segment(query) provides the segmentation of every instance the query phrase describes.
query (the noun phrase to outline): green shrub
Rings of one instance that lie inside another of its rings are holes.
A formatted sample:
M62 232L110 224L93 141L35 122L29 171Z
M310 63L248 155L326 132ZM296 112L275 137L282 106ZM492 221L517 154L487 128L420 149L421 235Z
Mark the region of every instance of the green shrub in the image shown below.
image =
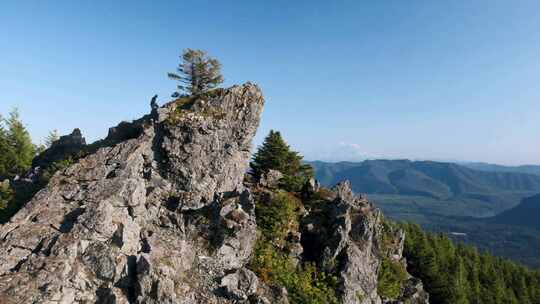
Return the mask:
M302 163L303 158L297 151L292 151L290 147L281 136L280 132L271 130L265 139L263 143L256 152L250 165L253 175L259 179L262 175L270 170L276 170L281 172L285 176L282 180L285 186L284 189L291 191L299 191L302 187L304 182L309 178L314 176L313 168L309 165Z
M381 223L382 221L382 225L383 229L382 230L381 241L379 245L379 250L380 250L382 254L387 254L391 251L393 246L394 246L394 241L396 238L396 234L395 234L399 228L398 228L396 224L389 220L383 217Z
M302 175L284 175L280 180L279 182L280 188L290 192L300 192L306 181L310 178Z
M62 170L74 163L74 160L70 157L53 163L44 169L40 175L37 183L31 184L24 187L17 187L15 190L10 188L8 183L0 183L0 224L5 223L33 197L35 193L42 189L46 186L50 179L57 171ZM8 186L2 185L3 184L7 184Z
M65 169L74 163L74 161L72 157L68 157L68 158L58 161L57 161L53 163L43 170L42 174L40 175L40 179L39 181L42 187L44 187L56 172Z
M406 281L407 277L406 271L401 263L397 261L392 261L386 257L382 258L380 267L378 273L378 284L377 289L380 296L390 299L396 299L400 295L403 284Z
M272 285L279 285L287 288L290 303L295 304L328 304L339 303L335 293L337 282L336 277L318 270L314 264L308 263L296 267L292 259L275 247L263 238L257 243L254 256L249 267L266 283Z
M0 182L0 210L3 210L7 208L9 203L13 198L13 192L8 181L7 180L3 182Z
M297 304L326 304L339 303L335 293L337 281L335 277L317 269L313 263L306 263L298 266L285 250L289 231L298 229L300 215L301 201L290 193L280 191L270 200L256 203L257 224L259 229L259 237L249 267L257 274L261 280L270 285L278 285L287 288L290 303Z
M300 207L300 201L292 195L286 192L278 192L269 202L256 202L256 217L258 226L263 234L264 237L270 240L282 243L290 229L298 225L298 211Z
M171 126L176 125L183 118L186 113L191 112L192 107L196 100L196 96L185 95L181 95L173 101L173 107L166 120L166 123Z

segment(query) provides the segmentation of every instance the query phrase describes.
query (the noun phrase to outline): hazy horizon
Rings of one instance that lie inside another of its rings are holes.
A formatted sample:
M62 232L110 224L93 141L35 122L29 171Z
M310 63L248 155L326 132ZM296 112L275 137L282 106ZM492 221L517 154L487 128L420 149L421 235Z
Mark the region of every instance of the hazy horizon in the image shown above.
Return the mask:
M255 146L259 144L270 129L280 130L287 141L309 160L358 160L366 158L398 158L482 162L509 165L540 164L540 146L536 133L540 128L540 87L536 84L540 76L540 32L531 30L540 26L540 3L535 1L458 1L433 3L422 1L362 3L355 1L328 2L324 1L274 2L161 1L157 3L138 1L54 1L8 1L0 3L1 40L0 113L4 115L17 106L35 141L39 143L52 128L65 135L78 126L89 142L104 137L108 128L123 120L132 120L148 112L150 97L157 93L161 104L167 102L176 85L165 76L176 68L182 48L202 48L222 62L226 86L251 81L261 86L267 101Z
M394 161L405 160L413 162L419 161L438 162L444 163L467 164L477 164L494 165L506 167L511 167L534 166L540 166L540 164L527 164L507 165L495 163L490 163L479 161L464 161L460 160L430 159L403 158L392 158L376 157L372 157L374 158L369 158L353 160L332 160L310 159L306 159L306 161L311 162L336 163L346 162L353 163L360 163L367 160L387 160Z

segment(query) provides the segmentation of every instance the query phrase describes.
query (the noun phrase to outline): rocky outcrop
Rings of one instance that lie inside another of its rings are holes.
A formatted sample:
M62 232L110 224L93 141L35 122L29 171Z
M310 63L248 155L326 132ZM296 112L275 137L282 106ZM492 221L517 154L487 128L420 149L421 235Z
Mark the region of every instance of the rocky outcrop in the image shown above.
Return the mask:
M51 178L47 186L36 194L33 199L0 229L0 292L3 303L225 303L232 301L227 297L241 287L231 288L228 293L221 292L220 281L229 273L240 270L247 263L256 237L254 203L250 192L241 185L250 152L250 142L257 128L264 101L261 93L255 85L248 84L217 91L193 100L178 100L160 108L137 125L143 126L139 133L127 132L132 139L118 140L124 137L118 128L109 133L116 139L112 145L102 147ZM127 125L123 125L123 130L133 130Z
M321 264L323 269L329 273L337 274L341 302L347 304L359 303L366 304L393 303L429 303L429 297L423 290L422 285L412 284L420 281L409 275L409 280L403 284L401 295L396 299L386 299L379 294L378 290L379 280L378 275L382 259L387 259L400 263L405 270L406 263L402 255L404 235L401 230L389 227L384 224L381 212L377 209L364 197L354 195L350 187L350 183L346 181L335 186L327 199L328 203L324 209L313 212L304 219L302 241L304 248L309 248L310 254L307 258Z
M132 122L124 122L110 129L106 139L87 146L79 132L63 137L37 159L35 164L44 166L63 158L57 155L76 155L74 164L57 172L39 192L7 223L0 228L0 303L250 303L289 303L288 292L281 286L270 284L250 269L250 263L257 239L256 199L273 197L279 191L280 172L270 170L257 184L244 180L252 139L257 129L264 102L259 88L250 83L226 89L218 89L196 97L183 97L159 108L154 103L151 114ZM339 298L344 303L429 303L420 280L409 277L397 299L383 299L377 291L377 275L383 257L405 264L402 255L404 235L398 230L385 228L380 212L365 198L353 195L348 183L340 183L331 191L321 188L315 180L309 180L297 196L306 202L317 200L316 208L301 206L298 213L302 220L288 234L284 248L295 265L312 261L325 272L336 274Z
M268 172L263 174L260 179L259 182L260 185L271 189L275 189L279 187L279 183L280 181L284 176L280 171L274 170L269 170Z
M218 97L207 99L198 99L186 102L192 110L183 110L172 113L170 107L160 108L158 120L167 126L160 131L165 134L160 144L166 157L161 165L163 173L172 183L182 201L181 210L198 209L214 200L216 193L224 193L241 189L243 180L251 150L251 140L258 127L258 118L262 109L262 94L252 86L241 88L232 88L234 94L217 91Z
M62 160L69 156L77 154L80 151L86 146L86 142L79 128L75 128L71 134L62 136L57 140L51 144L51 147L33 159L32 167L46 167L54 162Z
M251 296L256 294L258 289L259 280L255 273L247 269L242 268L233 273L229 274L222 278L221 282L221 286L225 291L230 299L233 299L239 301L246 301Z

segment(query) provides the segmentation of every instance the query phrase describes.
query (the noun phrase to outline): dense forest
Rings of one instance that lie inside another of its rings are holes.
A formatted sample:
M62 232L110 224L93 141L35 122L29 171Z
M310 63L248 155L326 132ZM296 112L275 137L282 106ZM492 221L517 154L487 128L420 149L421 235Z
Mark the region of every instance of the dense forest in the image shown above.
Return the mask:
M403 228L406 232L404 255L408 261L408 269L411 274L420 278L424 283L426 289L430 294L431 303L454 304L477 303L503 304L512 303L526 304L531 303L540 303L540 272L531 270L505 259L496 257L489 254L480 252L474 247L461 244L454 244L446 235L426 233L417 224L404 224Z

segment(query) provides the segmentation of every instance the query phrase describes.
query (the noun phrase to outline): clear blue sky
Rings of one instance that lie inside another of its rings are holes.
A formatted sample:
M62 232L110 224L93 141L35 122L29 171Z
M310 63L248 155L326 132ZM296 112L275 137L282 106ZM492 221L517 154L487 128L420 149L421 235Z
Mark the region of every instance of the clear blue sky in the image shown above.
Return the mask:
M256 144L272 128L280 130L291 145L309 159L350 160L371 157L481 161L509 164L540 163L540 1L458 0L448 1L90 1L2 0L0 4L0 113L6 114L12 107L18 107L33 137L39 142L52 128L65 133L78 126L90 141L103 137L109 127L121 121L134 119L149 111L149 98L158 93L163 104L176 86L165 74L175 69L182 48L202 48L222 61L226 85L252 81L262 86L267 102Z

